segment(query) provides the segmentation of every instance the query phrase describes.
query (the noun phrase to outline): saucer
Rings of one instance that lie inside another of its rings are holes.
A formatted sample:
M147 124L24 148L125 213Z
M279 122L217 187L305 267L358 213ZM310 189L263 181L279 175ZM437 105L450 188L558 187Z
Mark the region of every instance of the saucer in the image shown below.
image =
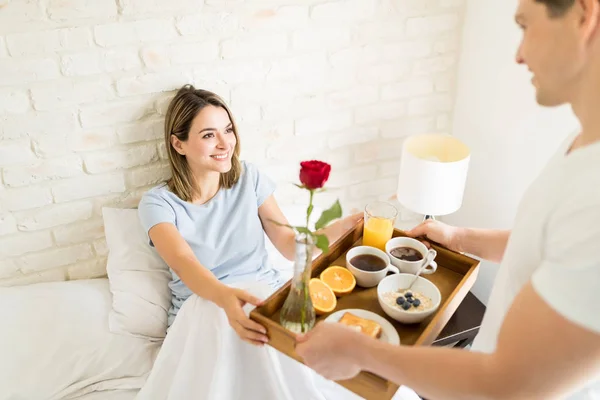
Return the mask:
M352 313L358 317L373 321L379 324L382 328L382 336L378 339L394 345L400 345L400 340L399 335L392 324L384 318L379 315L367 310L359 309L345 309L334 312L325 319L325 322L338 322L346 312Z

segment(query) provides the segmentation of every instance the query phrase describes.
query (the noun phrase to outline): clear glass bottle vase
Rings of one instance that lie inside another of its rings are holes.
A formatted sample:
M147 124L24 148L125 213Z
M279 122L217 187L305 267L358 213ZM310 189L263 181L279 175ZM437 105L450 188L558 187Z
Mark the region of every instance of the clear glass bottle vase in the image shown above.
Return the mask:
M283 305L280 316L280 322L283 327L295 333L306 333L314 327L316 318L315 310L313 306L309 291L309 282L311 278L311 271L314 242L312 236L304 234L296 234L294 274L291 284L290 291Z

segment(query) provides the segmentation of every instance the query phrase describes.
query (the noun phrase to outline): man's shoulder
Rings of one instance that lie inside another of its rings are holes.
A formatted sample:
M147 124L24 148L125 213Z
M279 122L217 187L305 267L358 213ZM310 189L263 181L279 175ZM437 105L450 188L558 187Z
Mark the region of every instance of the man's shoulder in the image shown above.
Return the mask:
M597 208L600 212L600 151L596 152L597 157L582 157L567 164L561 179L556 182L558 186L556 194L560 200L558 204L559 208L564 209L569 209L582 207L589 208ZM579 156L576 153L572 156Z
M561 258L560 252L563 251L571 257L574 252L587 253L586 249L595 247L600 240L600 225L595 221L600 221L600 152L598 152L598 159L590 158L586 160L583 158L573 159L566 163L561 176L552 182L557 187L548 194L556 197L545 199L551 205L545 227L546 236L550 247L557 258ZM584 155L579 153L578 157Z

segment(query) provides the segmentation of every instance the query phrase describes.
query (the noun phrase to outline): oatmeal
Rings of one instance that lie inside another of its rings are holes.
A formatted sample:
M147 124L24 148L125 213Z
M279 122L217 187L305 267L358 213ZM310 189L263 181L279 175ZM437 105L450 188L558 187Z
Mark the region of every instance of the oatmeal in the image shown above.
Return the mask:
M383 294L383 300L390 306L410 312L421 311L426 311L432 307L432 300L426 296L418 292L414 291L399 290L394 292L388 292Z

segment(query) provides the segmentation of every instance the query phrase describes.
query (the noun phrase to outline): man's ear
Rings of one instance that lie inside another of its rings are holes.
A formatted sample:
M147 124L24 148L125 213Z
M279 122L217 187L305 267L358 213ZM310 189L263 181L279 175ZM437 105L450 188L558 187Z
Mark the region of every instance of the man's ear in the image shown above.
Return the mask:
M583 31L584 39L588 42L597 38L593 37L597 35L600 28L600 2L597 0L578 0L576 5L580 14L580 26Z
M179 139L178 139L176 135L172 134L170 138L172 147L181 155L185 156L185 151L183 148L182 141Z

